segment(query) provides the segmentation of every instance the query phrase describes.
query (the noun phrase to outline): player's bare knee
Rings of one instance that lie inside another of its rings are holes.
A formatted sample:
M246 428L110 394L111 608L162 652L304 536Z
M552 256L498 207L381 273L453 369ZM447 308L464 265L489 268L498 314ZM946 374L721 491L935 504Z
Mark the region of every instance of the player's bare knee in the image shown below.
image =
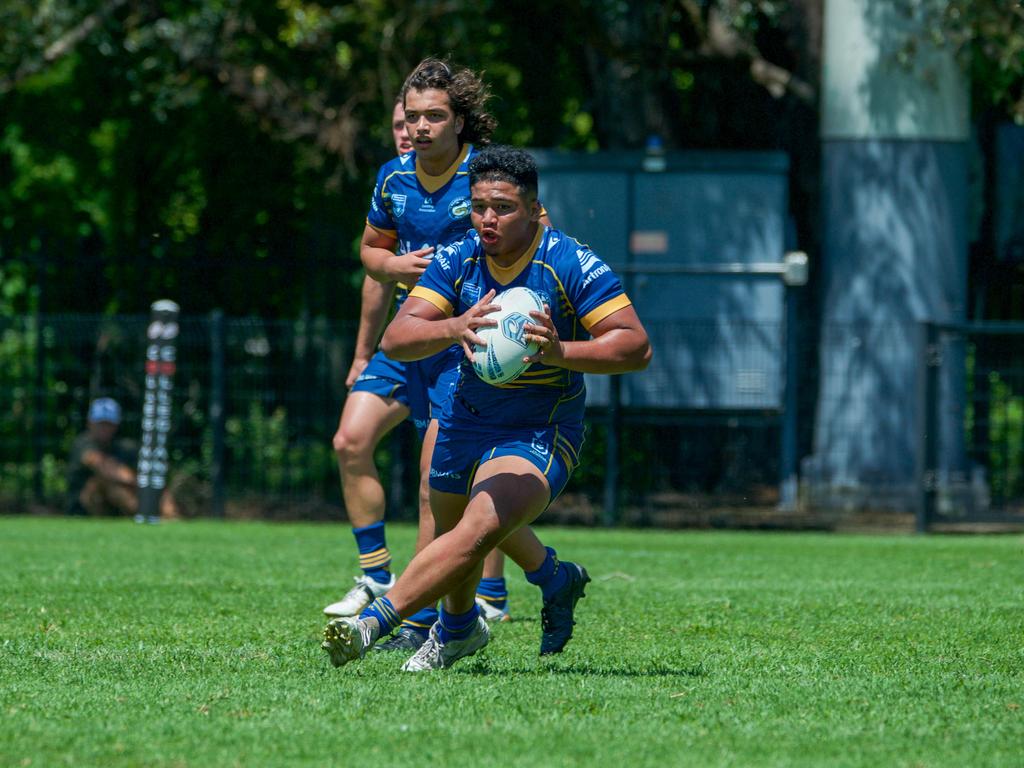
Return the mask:
M336 455L340 458L346 447L347 441L340 429L333 435L332 442L332 448Z
M459 525L464 532L474 555L484 556L494 548L503 539L507 532L502 530L499 519L492 513L468 510Z
M466 559L473 562L477 562L484 559L488 553L492 551L501 538L493 533L484 531L472 530L463 532L461 550Z
M339 461L344 464L349 463L354 463L364 459L367 451L365 446L361 441L353 440L342 430L338 430L335 434L332 440L333 449Z

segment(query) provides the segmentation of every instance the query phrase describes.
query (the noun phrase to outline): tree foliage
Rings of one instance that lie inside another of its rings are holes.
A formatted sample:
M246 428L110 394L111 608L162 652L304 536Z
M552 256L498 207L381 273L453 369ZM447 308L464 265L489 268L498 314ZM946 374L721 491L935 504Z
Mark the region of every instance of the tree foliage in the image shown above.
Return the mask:
M37 4L0 0L0 275L4 282L0 308L9 313L31 310L142 311L154 297L174 296L188 313L221 307L230 313L355 315L359 273L355 250L376 166L388 156L386 115L405 74L425 55L438 54L483 71L493 90L500 142L590 150L642 146L648 134L659 133L669 147L782 148L812 169L815 132L821 1L669 0L640 4L611 0L572 0L548 5L516 0L456 0L316 2L305 0L46 0ZM1020 58L1001 66L1020 47L1018 12L993 0L983 3L953 2L935 21L959 49L971 52L974 75L988 83L990 102L1020 109ZM1003 37L986 32L1010 15L1018 31Z
M898 61L908 67L914 67L918 49L922 43L945 46L955 53L967 73L972 86L972 99L976 113L991 110L1024 125L1024 3L1016 0L896 0L896 6L909 18L914 18L922 34L908 38L896 54Z

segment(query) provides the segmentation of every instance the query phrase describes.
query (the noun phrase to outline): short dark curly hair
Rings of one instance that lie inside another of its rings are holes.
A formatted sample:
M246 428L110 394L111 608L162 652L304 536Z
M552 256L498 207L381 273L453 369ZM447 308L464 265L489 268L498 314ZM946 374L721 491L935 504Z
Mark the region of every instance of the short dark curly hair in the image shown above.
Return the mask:
M401 98L404 104L407 93L411 90L420 91L434 89L446 92L454 114L463 118L464 124L459 137L460 144L469 143L479 146L487 145L497 124L496 119L486 111L486 104L492 95L483 80L474 72L466 68L452 66L447 61L434 57L428 57L419 63L406 80L401 90Z
M491 145L474 155L469 164L469 181L471 187L480 181L492 181L507 182L515 185L521 194L527 194L536 197L538 192L538 172L536 164L531 155L524 150L504 145Z

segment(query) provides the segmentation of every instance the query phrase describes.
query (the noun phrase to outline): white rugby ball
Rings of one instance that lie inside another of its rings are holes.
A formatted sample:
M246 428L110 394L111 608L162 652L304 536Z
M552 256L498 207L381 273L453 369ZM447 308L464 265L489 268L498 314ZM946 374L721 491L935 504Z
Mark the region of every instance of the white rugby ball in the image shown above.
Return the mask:
M529 315L530 311L543 311L543 301L537 293L527 287L514 287L497 295L491 303L499 305L501 309L486 316L498 322L496 326L489 326L478 330L476 334L486 341L486 346L474 345L473 368L479 378L492 385L508 383L518 377L529 365L522 358L536 354L538 346L535 342L527 343L524 339L525 324L537 322Z

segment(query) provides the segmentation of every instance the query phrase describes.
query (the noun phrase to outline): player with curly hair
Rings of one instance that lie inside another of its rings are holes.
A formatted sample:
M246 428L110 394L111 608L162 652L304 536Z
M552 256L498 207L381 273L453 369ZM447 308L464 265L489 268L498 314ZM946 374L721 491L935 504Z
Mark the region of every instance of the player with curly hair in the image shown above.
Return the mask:
M474 157L469 166L473 231L462 240L439 250L383 336L382 347L397 360L416 361L457 344L464 350L452 396L441 417L430 472L431 503L439 535L415 556L390 592L374 601L358 618L335 619L326 629L324 646L336 667L358 659L406 616L443 596L441 617L420 649L404 664L403 670L415 672L445 668L488 645L490 630L475 610L474 593L486 553L523 531L561 493L578 461L584 433L585 373L622 373L646 368L652 354L647 335L616 274L589 247L539 222L536 166L527 152L506 147L489 147ZM526 371L512 383L496 386L479 379L469 361L473 346L483 343L478 330L498 323L487 316L500 308L492 302L497 292L515 287L527 288L543 298L544 311L533 311L522 341L539 345ZM527 578L543 584L541 655L560 652L572 634L575 607L590 579L584 568L548 553Z
M489 91L480 77L466 68L455 68L435 57L423 60L408 77L401 91L406 131L413 150L384 164L378 174L359 253L368 274L383 286L397 285L396 300L398 308L429 264L433 250L463 237L469 228L469 192L467 166L478 145L486 145L497 121L486 110ZM353 381L334 440L346 502L364 574L342 599L325 607L324 613L336 617L358 615L370 602L385 595L394 583L384 524L384 493L373 459L375 446L411 412L421 439L418 552L434 537L434 522L429 503L429 468L437 427L437 416L447 401L461 354L456 346L421 361L403 365L376 351ZM501 551L489 555L479 588L478 607L490 620L503 620L509 617ZM423 643L437 618L436 608L429 606L405 619L391 640L378 647L384 650L414 650ZM501 546L527 573L537 569L548 553L529 529L522 529ZM361 324L360 340L368 339ZM364 315L367 293L364 285Z

